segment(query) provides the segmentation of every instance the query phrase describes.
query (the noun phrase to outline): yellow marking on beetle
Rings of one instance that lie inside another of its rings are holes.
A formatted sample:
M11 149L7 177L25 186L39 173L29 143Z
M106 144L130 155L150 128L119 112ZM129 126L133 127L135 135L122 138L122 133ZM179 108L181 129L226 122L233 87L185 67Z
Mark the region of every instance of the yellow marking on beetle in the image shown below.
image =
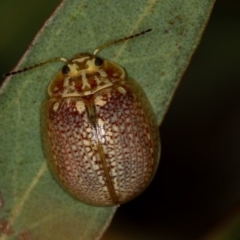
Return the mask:
M85 110L85 103L84 105L83 101L77 101L75 107L76 105L77 110L80 114L84 112Z
M86 77L86 71L84 70L81 71L82 81L82 85L83 83L82 89L85 90L89 90L91 87L89 83L88 84L88 79Z
M84 62L84 60L91 58L88 56L84 57L71 60L73 61L71 62L80 62L78 63Z
M67 65L69 67L70 71L69 75L72 75L70 76L74 75L78 75L79 73L79 66L78 65L74 63L71 63Z
M104 125L104 121L100 118L98 120L98 124L99 126L103 126Z
M57 109L58 111L59 105L61 103L57 102L56 102L53 107L53 109L56 113Z
M96 67L95 62L95 58L94 58L92 59L91 59L87 61L86 60L86 65L89 67L87 69L91 71L92 70L97 71L98 69L98 67Z
M102 96L98 96L96 97L94 103L95 101L95 105L102 106L104 106L106 103L106 101L104 101Z
M96 71L94 72L99 73L102 78L106 78L107 76L107 74L103 69L96 67L95 63L95 59L91 59L91 60L86 61L86 65L88 66L88 70L91 71Z
M120 93L125 94L126 94L126 90L122 87L118 87L117 89Z
M76 91L75 84L73 81L70 85L69 79L70 81L70 77L68 76L64 78L64 84L63 82L64 89L62 95L62 97L77 96L79 96L79 93Z
M91 145L89 140L84 139L83 142L84 145L86 146L90 146Z

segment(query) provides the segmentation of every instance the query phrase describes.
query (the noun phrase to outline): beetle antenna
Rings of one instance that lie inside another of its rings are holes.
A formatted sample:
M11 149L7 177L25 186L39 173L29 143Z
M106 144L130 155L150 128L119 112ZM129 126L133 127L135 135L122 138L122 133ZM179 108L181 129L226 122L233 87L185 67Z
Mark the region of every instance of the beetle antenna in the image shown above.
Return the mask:
M148 30L143 31L139 33L132 35L131 35L127 37L122 38L109 43L103 45L99 47L94 51L93 55L95 55L100 51L103 49L112 45L114 45L124 41L129 40L131 39L139 36L149 32L153 30L152 29L148 29Z
M27 71L41 66L49 63L59 61L67 63L69 62L66 58L58 57L59 58L54 58L40 63L27 67L24 68L16 71L14 71L7 73L3 74L3 77L7 77L8 76L13 75Z

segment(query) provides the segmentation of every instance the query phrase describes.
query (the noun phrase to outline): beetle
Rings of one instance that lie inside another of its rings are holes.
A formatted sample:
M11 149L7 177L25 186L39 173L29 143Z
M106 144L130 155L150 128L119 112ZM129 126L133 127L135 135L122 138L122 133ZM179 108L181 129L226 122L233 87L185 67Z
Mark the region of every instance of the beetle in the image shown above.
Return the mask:
M63 58L56 58L13 72L4 75L7 76L26 71L53 61L61 61L65 64L48 85L48 98L43 105L42 116L42 129L43 143L49 166L59 183L74 197L88 204L104 206L120 205L136 197L148 186L156 172L160 156L160 139L157 121L151 106L144 92L138 83L132 79L127 77L124 69L115 63L97 56L98 51L111 45L137 37L151 31L151 29L106 44L96 49L93 54L78 54L70 60Z

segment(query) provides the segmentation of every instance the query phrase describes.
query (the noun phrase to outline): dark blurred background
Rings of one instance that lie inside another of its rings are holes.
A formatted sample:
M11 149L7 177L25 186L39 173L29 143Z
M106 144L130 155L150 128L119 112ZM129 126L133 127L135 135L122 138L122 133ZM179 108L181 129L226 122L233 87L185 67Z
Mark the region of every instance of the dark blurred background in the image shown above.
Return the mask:
M103 238L105 240L146 240L181 240L202 239L215 229L213 236L229 230L234 223L238 230L230 238L208 237L208 239L217 239L240 240L240 234L240 206L240 76L240 0L218 0L200 44L183 78L161 127L162 151L161 163L157 174L149 188L138 198L120 207L109 229ZM1 61L0 72L7 72L14 67L35 35L46 19L58 4L59 0L44 0L38 1L26 0L22 2L9 1L0 1L0 28L2 33L0 40L0 51Z

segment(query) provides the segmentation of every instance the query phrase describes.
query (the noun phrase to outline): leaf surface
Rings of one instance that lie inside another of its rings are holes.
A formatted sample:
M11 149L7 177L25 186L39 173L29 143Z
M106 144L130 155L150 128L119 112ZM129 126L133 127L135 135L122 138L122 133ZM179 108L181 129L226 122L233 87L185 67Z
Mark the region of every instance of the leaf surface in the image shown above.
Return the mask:
M56 57L65 57L69 59L77 53L92 52L99 46L106 43L152 27L153 31L143 36L127 42L113 46L100 52L99 56L113 61L124 67L128 75L138 81L146 93L152 105L160 124L181 78L199 42L213 6L214 0L205 0L201 1L191 0L181 1L177 0L159 1L161 0L121 1L94 1L64 0L39 32L31 45L17 66L18 69ZM109 224L116 209L115 207L99 207L89 206L74 199L61 188L50 173L45 160L41 144L40 111L42 103L46 97L46 90L50 81L63 64L59 63L54 63L6 79L0 91L0 153L0 192L4 203L0 210L0 218L8 221L13 231L11 235L0 234L0 240L7 239L14 239L23 231L28 231L33 239L49 239L54 240L99 239Z

